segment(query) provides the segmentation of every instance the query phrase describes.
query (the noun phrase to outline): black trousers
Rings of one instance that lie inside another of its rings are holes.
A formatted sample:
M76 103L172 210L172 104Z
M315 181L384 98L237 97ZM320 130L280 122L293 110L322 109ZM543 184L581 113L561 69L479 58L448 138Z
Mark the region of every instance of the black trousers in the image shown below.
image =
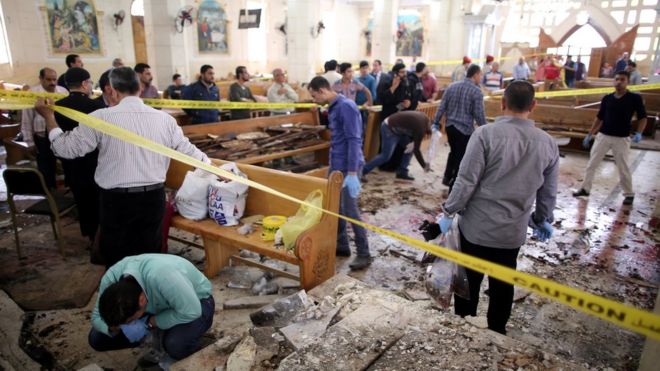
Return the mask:
M102 189L100 195L100 251L108 268L127 256L137 255L145 253L157 253L161 252L162 236L162 226L165 210L165 192L163 188L145 192L127 193L118 193Z
M43 177L48 188L55 189L56 187L56 158L50 146L50 142L48 138L40 135L34 135L33 139L35 144L37 154L36 158L37 162L37 166Z
M61 159L67 185L71 188L78 210L81 234L93 241L99 225L99 188L94 179L94 176L97 164L98 152L96 151L83 157L71 160Z
M464 156L470 136L464 134L453 126L447 126L446 129L447 136L450 147L450 152L448 156L447 163L444 174L443 183L448 184L450 188L450 192L455 181L460 167L460 164Z
M514 286L493 278L489 276L489 305L487 314L488 328L502 334L506 334L505 326L510 317L514 294ZM469 242L461 231L461 251L467 254L505 266L515 269L517 264L517 259L519 248L511 249L494 248L477 245ZM466 315L476 316L480 289L484 274L468 269L466 269L469 286L470 300L466 300L454 294L454 300L455 314L465 317Z

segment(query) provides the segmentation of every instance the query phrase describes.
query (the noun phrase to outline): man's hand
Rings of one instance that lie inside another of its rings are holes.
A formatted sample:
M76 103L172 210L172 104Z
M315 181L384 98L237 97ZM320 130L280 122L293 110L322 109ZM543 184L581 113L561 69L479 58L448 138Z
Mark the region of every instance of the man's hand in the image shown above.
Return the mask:
M43 98L39 97L41 98L38 98L35 104L35 109L41 116L45 118L52 117L54 118L54 112L50 106L53 105L53 101L51 99L47 99Z
M402 104L404 108L409 108L411 105L411 101L407 99L403 100Z
M353 198L357 198L361 190L361 186L358 178L357 175L353 174L348 174L344 180L343 186L342 188L346 187L347 188L348 188L349 195Z
M544 242L548 240L553 234L553 228L551 224L546 221L545 221L540 225L536 225L536 227L534 230L533 234L539 241Z
M277 93L280 95L285 94L287 91L287 89L283 87L281 87L281 88L277 90Z
M438 223L440 227L442 233L445 234L449 231L452 225L453 221L453 217L448 217L444 215L438 220Z
M583 141L582 146L586 149L588 149L592 138L592 134L590 133L589 132Z
M637 132L633 135L632 142L635 143L639 143L641 141L642 137L642 136L641 132Z
M141 318L133 321L127 324L120 325L121 330L129 341L132 343L136 343L146 336L148 332L148 328L146 322L148 318L146 315Z

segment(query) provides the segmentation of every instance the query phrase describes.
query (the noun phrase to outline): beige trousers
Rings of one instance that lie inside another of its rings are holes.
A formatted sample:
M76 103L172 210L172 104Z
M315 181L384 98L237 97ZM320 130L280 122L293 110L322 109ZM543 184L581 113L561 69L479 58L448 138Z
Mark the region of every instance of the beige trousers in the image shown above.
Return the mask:
M630 137L621 137L611 136L600 133L595 136L595 141L591 149L590 156L586 171L585 178L582 184L582 188L588 192L590 192L595 174L598 167L608 151L612 150L614 160L618 170L620 178L620 183L624 197L634 196L632 185L632 177L627 163L630 151Z

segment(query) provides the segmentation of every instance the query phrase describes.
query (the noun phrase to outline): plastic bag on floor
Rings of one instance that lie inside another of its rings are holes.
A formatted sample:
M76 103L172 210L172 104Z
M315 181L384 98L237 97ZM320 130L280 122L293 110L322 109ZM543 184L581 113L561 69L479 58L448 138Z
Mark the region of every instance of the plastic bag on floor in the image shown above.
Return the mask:
M290 250L294 248L296 240L300 234L314 225L320 222L322 214L320 210L301 205L295 216L289 218L287 222L280 227L282 238L285 248ZM321 208L323 201L323 194L321 190L315 190L306 197L305 202Z
M188 219L195 220L201 220L207 217L208 209L208 199L209 185L218 178L215 175L199 169L196 170L187 172L183 182L175 197L175 203L180 215Z
M451 303L452 294L455 294L467 300L470 298L468 281L466 271L464 267L447 260L440 258L436 258L434 263L428 266L425 284L426 290L429 296L440 306L445 309L448 309ZM456 251L460 251L460 234L458 226L459 216L456 216L449 231L439 241L442 246Z
M211 183L209 187L208 206L208 215L220 225L225 226L232 226L237 225L245 210L248 187L247 185L234 181L222 180L216 180ZM220 167L221 169L232 172L234 174L247 179L246 175L240 171L235 163L228 163Z
M429 145L428 150L427 156L428 162L432 162L436 156L439 150L441 143L442 133L438 130L434 130L432 133L431 137L431 141Z

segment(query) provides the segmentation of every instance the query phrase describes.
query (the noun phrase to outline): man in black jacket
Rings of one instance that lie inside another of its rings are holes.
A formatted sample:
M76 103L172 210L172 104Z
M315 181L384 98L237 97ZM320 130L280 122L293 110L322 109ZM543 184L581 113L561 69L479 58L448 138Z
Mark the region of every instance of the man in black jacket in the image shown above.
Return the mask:
M419 102L424 102L427 100L424 94L424 90L422 82L422 76L427 67L425 63L420 62L415 65L415 72L408 72L408 79L410 90L412 106L416 107Z
M417 102L412 99L409 82L406 76L405 64L400 63L393 66L391 76L383 76L377 90L378 101L382 105L381 118L383 121L389 116L397 112L405 110L415 110Z
M98 187L94 180L98 156L98 149L82 157L71 159L61 159L65 176L66 183L71 189L75 199L79 215L81 233L93 243L99 223L99 192ZM89 97L92 87L90 75L86 70L78 67L72 67L64 74L65 82L70 92L68 96L57 101L55 105L66 107L87 114L104 107L100 102ZM70 131L79 125L77 122L58 113L55 113L55 119L59 127L64 131Z

